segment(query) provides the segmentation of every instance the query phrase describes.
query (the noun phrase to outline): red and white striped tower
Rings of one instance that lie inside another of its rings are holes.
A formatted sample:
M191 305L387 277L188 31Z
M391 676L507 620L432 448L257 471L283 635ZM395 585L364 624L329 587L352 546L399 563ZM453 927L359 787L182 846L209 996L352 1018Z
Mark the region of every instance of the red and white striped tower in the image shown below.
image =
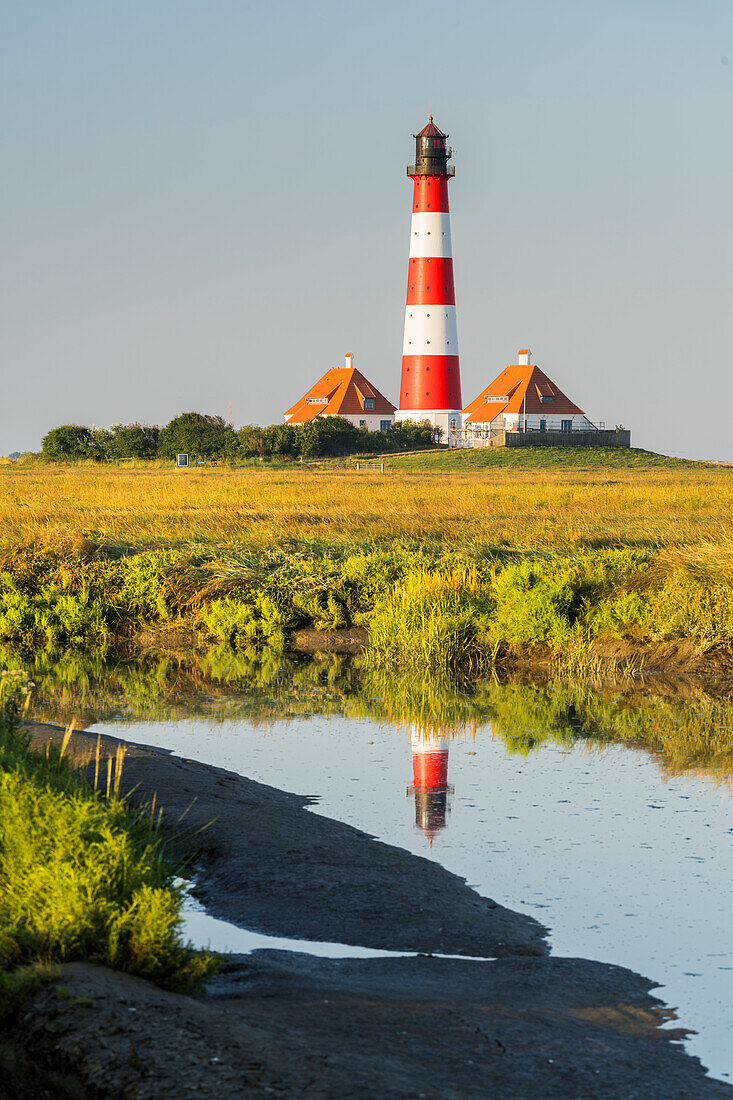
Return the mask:
M395 415L396 420L428 420L436 427L442 428L446 442L452 421L460 429L462 403L457 334L448 191L448 183L456 171L446 163L453 153L446 145L447 135L435 126L431 116L429 122L416 137L416 164L407 167L407 173L413 180L414 190L399 409Z
M414 794L416 823L426 836L431 847L434 835L445 826L448 806L448 795L452 789L448 783L448 762L449 746L446 736L424 730L416 725L412 728L411 741L413 768L413 785L408 788L408 794Z

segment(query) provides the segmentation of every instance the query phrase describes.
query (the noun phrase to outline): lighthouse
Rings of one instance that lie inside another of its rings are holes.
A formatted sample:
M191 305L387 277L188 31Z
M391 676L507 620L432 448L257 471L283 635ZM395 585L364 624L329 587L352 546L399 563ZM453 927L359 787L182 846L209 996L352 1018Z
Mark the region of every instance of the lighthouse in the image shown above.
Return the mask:
M413 772L413 782L406 793L414 795L416 824L427 838L431 847L436 834L445 826L448 807L448 795L454 790L448 783L448 767L449 745L446 737L434 731L427 730L416 724L411 733Z
M446 146L447 135L435 125L431 116L429 122L415 137L416 144L415 163L407 168L407 174L413 181L413 197L400 397L395 420L429 421L435 428L441 428L446 441L451 430L460 429L462 408L448 192L448 184L456 170L446 162L452 157L452 150Z

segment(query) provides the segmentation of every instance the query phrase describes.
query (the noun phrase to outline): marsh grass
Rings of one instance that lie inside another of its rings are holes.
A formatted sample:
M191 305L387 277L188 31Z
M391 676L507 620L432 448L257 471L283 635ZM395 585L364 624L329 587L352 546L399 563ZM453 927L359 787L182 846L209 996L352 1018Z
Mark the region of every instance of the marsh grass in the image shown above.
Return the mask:
M3 467L0 471L0 568L8 568L2 557L18 546L79 548L81 553L108 555L143 549L179 549L187 556L208 552L266 548L295 541L343 546L409 538L470 547L485 545L566 551L581 546L640 545L656 547L730 535L733 470L640 454L641 458L584 453L584 464L573 464L567 454L505 454L502 463L482 464L479 452L420 456L434 464L423 471L402 467L388 476L324 470L192 470L182 474L172 470L24 467Z
M491 651L478 640L488 623L491 594L480 582L475 567L464 566L444 572L419 572L410 574L378 605L370 625L370 660L376 668L396 667L409 672L444 673L456 668L477 672L491 664Z
M166 855L158 822L151 808L134 809L120 793L124 750L101 761L97 749L93 784L69 764L68 746L74 730L70 725L59 745L51 744L43 754L34 753L21 722L22 699L27 696L27 679L12 673L3 675L0 690L0 972L0 1002L18 986L10 972L77 959L88 959L144 977L174 989L191 989L211 971L214 959L183 944L180 935L182 898Z
M389 477L320 469L189 470L20 467L0 470L0 638L19 646L106 650L144 630L187 629L245 650L284 647L290 630L310 623L321 629L362 624L371 630L375 662L410 667L484 669L508 647L577 654L606 638L644 645L686 637L701 651L733 642L733 471L636 452L527 451L408 454Z

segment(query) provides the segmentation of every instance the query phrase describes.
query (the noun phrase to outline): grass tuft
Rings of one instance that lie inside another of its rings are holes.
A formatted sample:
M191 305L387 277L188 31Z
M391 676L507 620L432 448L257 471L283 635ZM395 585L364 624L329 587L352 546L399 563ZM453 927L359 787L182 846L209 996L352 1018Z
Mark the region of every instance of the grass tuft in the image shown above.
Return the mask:
M175 883L175 870L166 858L160 829L145 809L134 810L119 793L124 751L108 758L107 784L104 796L71 768L66 751L74 728L69 725L60 746L51 746L45 754L34 753L21 723L22 704L29 692L27 677L13 672L0 675L0 968L7 991L15 987L12 975L25 967L86 958L147 978L173 989L191 989L211 972L215 960L183 943L180 936L182 895Z

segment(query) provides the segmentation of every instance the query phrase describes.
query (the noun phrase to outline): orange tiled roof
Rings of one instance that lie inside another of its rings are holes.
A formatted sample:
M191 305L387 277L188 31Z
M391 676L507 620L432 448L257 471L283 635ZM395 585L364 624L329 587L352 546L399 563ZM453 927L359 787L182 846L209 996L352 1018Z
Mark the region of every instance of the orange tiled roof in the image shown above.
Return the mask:
M524 411L528 414L544 413L549 415L564 414L584 414L583 410L574 403L534 364L515 364L507 367L463 410L467 423L489 423L501 413L520 413ZM547 401L540 400L543 396L552 398ZM504 399L497 402L496 397Z
M306 423L321 415L392 415L397 408L377 390L368 381L356 368L341 367L328 370L284 415L288 423ZM373 400L373 407L365 409L364 402L366 398Z

